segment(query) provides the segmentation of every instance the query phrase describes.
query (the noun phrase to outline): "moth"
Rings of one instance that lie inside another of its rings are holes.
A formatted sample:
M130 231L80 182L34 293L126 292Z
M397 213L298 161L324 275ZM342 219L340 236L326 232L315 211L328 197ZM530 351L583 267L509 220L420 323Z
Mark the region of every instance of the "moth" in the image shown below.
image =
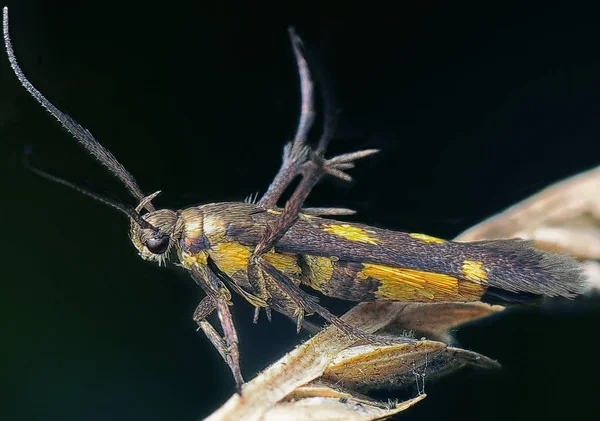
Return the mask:
M374 154L378 150L365 150L326 158L325 153L333 132L332 118L326 118L323 132L316 146L310 146L306 140L315 115L313 104L313 82L300 39L291 28L290 36L299 74L302 101L300 118L294 139L283 148L283 163L263 196L255 201L212 203L178 210L154 208L152 201L161 191L146 196L139 187L133 176L83 127L48 101L28 80L17 63L8 30L8 11L5 6L3 13L4 40L12 69L24 88L92 155L119 178L138 202L135 207L86 191L74 184L34 168L32 170L45 177L74 188L119 210L130 218L130 239L142 259L160 264L173 260L185 269L205 294L194 313L193 318L229 366L240 392L244 382L239 361L238 338L231 314L232 293L239 294L255 307L254 322L262 309L270 320L272 310L295 319L298 331L302 328L305 315L317 314L347 334L369 339L367 335L354 328L327 310L304 286L330 297L359 302L379 300L428 302L469 302L489 299L516 300L534 296L574 297L582 290L583 279L576 263L571 257L538 250L530 242L517 239L470 242L453 242L422 234L398 232L356 223L342 222L331 217L353 213L349 209L329 208L302 208L305 200L315 185L326 175L350 181L346 171L354 166L354 161ZM301 180L282 208L277 206L282 194L298 176ZM207 319L216 310L222 333L218 332Z

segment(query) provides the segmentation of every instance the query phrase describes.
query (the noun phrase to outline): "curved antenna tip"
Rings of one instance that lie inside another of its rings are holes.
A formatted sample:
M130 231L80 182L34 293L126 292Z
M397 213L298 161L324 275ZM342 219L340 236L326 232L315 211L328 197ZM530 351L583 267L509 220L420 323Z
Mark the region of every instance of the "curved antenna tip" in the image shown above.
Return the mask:
M8 8L9 7L5 6L3 8L3 24L5 40L8 33Z
M293 45L302 45L302 40L298 35L294 26L289 26L288 29L288 33Z

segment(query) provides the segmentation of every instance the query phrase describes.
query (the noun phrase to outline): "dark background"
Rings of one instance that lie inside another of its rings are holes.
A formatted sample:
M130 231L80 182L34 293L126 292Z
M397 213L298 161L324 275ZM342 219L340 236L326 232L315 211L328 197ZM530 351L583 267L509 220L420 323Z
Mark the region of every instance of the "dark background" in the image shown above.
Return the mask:
M561 178L598 165L600 148L600 30L596 10L536 3L481 6L482 2L385 6L338 4L286 3L286 8L224 3L218 8L174 0L155 6L145 2L88 2L82 7L64 3L20 0L9 2L12 39L21 65L32 82L53 102L93 132L135 176L145 193L163 189L156 205L176 208L214 201L240 200L257 191L263 192L279 165L282 145L294 134L299 104L297 74L285 27L293 23L328 82L341 111L339 129L330 153L377 147L382 153L357 165L354 184L324 182L314 191L309 204L347 206L360 211L354 219L389 228L449 237ZM2 420L194 420L209 414L228 398L235 388L228 370L206 339L196 332L191 316L201 294L178 267L159 268L138 258L127 237L128 222L122 215L68 189L50 183L25 170L20 162L24 146L34 145L34 164L130 201L125 190L71 140L19 85L5 59L0 64L0 102L3 256L1 338ZM425 386L430 397L399 417L403 419L597 419L599 378L596 339L600 314L594 297L537 309L516 310L458 331L461 345L500 360L505 368L493 373L467 371ZM247 379L299 342L292 324L280 317L253 326L250 306L236 298L235 315L240 332L243 370ZM348 307L333 304L338 313Z

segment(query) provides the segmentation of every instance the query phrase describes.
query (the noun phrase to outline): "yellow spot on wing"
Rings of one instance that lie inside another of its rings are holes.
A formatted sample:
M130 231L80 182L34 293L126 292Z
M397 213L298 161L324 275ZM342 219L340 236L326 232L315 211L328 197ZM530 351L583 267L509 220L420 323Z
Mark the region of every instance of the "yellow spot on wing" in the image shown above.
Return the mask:
M483 266L483 262L470 260L465 260L462 265L461 270L464 275L466 279L473 281L487 281L487 273Z
M210 256L218 267L227 274L231 276L231 275L239 270L246 270L251 253L250 248L239 243L235 242L221 242L211 246L210 251Z
M457 278L449 275L403 268L398 268L373 264L363 264L364 268L359 274L359 278L367 276L381 282L375 295L381 299L399 301L477 301L485 291L485 286L466 281L461 281Z
M334 235L353 241L371 244L378 244L380 240L370 234L376 234L376 232L371 230L367 230L353 225L347 224L322 224L323 229L327 232Z
M265 259L275 267L289 276L296 276L300 274L301 270L297 263L297 259L295 255L290 254L274 253L268 253L264 255Z
M200 252L193 254L183 252L180 257L180 261L181 261L183 266L187 269L191 269L194 265L199 264L206 265L207 263L208 254L204 251L200 251Z
M441 244L446 242L446 240L441 239L424 234L416 233L412 233L408 235L415 239L420 240L427 243L437 243Z
M303 258L307 266L305 274L306 278L305 282L310 286L320 291L332 278L334 270L333 260L327 257L318 256L304 255Z
M239 271L247 271L248 262L253 249L237 242L223 242L212 245L209 252L211 257L219 268L228 275L232 276ZM275 267L289 276L297 275L301 272L300 267L297 265L296 256L291 254L271 253L267 253L262 257Z

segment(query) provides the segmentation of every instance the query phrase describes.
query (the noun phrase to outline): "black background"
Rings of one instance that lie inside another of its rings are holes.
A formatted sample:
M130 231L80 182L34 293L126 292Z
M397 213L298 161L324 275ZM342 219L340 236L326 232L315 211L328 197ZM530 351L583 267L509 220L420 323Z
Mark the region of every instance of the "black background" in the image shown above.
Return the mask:
M449 237L561 178L598 165L600 126L600 28L595 10L544 3L485 5L475 2L441 6L435 3L379 5L288 3L284 6L226 3L216 7L185 0L162 3L90 1L77 7L60 2L10 1L12 39L21 65L32 82L53 102L93 132L135 176L145 193L163 189L156 205L175 208L214 201L238 200L265 189L279 165L282 145L294 134L299 104L297 74L285 27L294 23L333 92L341 112L338 132L330 153L377 147L382 153L357 165L354 184L325 182L316 189L308 202L315 206L331 205L352 207L360 213L351 219L389 228ZM1 377L5 383L0 406L6 420L193 420L209 414L230 396L234 386L228 370L206 339L196 332L191 315L201 295L184 273L171 266L166 269L139 260L127 237L128 222L122 215L59 185L52 184L25 170L20 162L24 146L34 145L34 164L128 200L126 191L70 139L21 87L4 59L0 65L0 117L3 243ZM516 310L458 331L461 345L500 360L505 368L495 373L468 371L425 386L430 397L399 417L403 419L597 419L600 368L597 364L598 300L593 297L536 309ZM280 317L253 326L250 307L237 298L234 314L240 331L243 370L247 379L299 342L292 324ZM338 312L348 307L332 303Z

